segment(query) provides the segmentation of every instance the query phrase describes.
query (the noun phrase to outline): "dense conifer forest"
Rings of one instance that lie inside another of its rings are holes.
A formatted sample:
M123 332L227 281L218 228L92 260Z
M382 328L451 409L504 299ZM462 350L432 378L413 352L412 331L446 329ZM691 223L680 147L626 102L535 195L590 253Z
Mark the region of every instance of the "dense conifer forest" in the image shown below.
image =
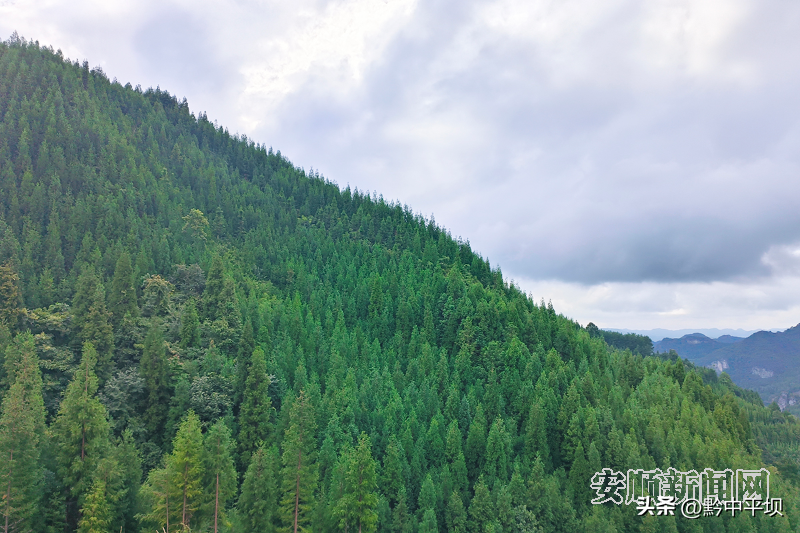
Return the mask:
M338 531L364 533L646 531L800 531L799 422L717 374L674 357L653 357L611 347L603 338L522 292L464 242L404 206L334 184L296 167L278 152L228 132L165 91L122 85L95 68L15 36L0 45L0 485L4 532L213 532ZM591 505L590 476L603 468L757 468L769 466L771 496L784 498L784 516L638 516L636 506Z

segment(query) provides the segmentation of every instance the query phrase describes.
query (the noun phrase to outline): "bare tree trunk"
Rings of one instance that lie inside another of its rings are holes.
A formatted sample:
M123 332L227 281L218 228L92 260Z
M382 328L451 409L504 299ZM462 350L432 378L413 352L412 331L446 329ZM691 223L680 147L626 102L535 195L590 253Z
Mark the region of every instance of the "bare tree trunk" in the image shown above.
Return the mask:
M216 484L215 501L214 524L214 533L218 533L218 523L219 501L219 472L216 475Z
M5 523L4 533L8 533L9 531L10 506L12 477L13 475L13 448L11 451L9 462L9 476L6 500Z
M189 466L187 462L185 468L184 477L183 498L182 521L182 523L184 530L187 528L186 518L187 510L187 486L188 470Z
M299 507L299 494L300 476L300 472L302 464L302 451L298 451L298 464L296 480L296 499L295 503L294 524L294 533L297 533L298 529Z

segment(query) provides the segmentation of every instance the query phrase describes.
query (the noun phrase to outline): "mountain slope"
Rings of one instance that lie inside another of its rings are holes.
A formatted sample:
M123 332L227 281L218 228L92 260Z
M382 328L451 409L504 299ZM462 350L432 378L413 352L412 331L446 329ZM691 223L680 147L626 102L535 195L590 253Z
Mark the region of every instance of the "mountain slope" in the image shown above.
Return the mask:
M229 134L162 90L142 90L108 80L101 70L67 61L57 52L14 38L0 46L0 332L2 420L13 420L25 405L25 449L42 457L25 463L24 477L3 461L0 476L11 522L26 530L188 530L274 531L295 526L321 531L537 531L595 530L600 523L625 532L654 526L633 507L591 506L590 477L601 468L757 468L772 463L771 495L784 498L787 517L708 517L698 522L664 516L664 526L695 531L733 530L745 524L766 532L797 529L798 495L792 480L800 435L798 420L764 408L753 394L690 364L617 351L544 303L535 303L462 242L405 207L337 186L295 167L277 152ZM17 449L22 441L7 426L0 433L0 452Z
M738 385L757 391L767 403L774 401L780 402L782 408L789 408L796 411L800 404L800 324L783 332L775 333L763 331L754 334L740 342L721 347L706 354L692 357L687 355L696 364L707 366L719 362Z

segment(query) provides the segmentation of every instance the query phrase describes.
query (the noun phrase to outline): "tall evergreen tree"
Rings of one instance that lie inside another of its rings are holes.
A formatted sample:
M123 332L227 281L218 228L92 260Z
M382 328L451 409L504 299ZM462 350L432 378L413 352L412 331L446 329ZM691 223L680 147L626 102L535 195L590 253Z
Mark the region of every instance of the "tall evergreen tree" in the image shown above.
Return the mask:
M457 491L453 491L449 499L445 515L446 519L447 531L454 533L466 533L467 527L467 515L460 495Z
M170 492L169 488L170 474L168 467L152 469L139 490L139 504L142 508L142 513L137 514L137 518L144 527L151 526L157 530L161 529L170 533L171 515L174 511L175 502L170 500Z
M226 522L227 503L235 496L237 488L237 474L233 463L230 431L223 421L219 420L210 428L205 436L203 453L204 457L206 509L206 515L212 518L213 528L214 533L217 533Z
M278 470L279 456L277 446L273 445L270 449L260 448L253 453L246 473L243 480L241 492L237 504L237 511L239 523L242 531L256 531L266 533L276 533L276 521L278 490Z
M104 291L102 283L97 275L92 269L87 267L79 277L73 303L72 309L74 324L78 333L76 340L79 344L91 343L97 355L96 372L104 381L110 372L113 349L113 332L110 322L111 315L106 308Z
M3 505L4 531L35 531L41 526L39 511L44 471L40 462L41 453L44 437L44 405L42 397L42 380L31 336L27 333L18 336L14 343L22 354L14 368L13 383L3 399L0 409L0 472L0 488L2 495L0 501Z
M123 251L118 258L114 272L109 297L109 310L111 314L111 321L114 327L118 327L126 315L133 317L138 316L139 309L138 308L136 291L134 285L134 271L131 262L131 258L127 251Z
M309 526L318 479L318 471L316 461L316 429L315 412L308 395L305 391L301 391L299 396L290 407L288 424L283 441L282 467L282 494L280 512L286 530L295 533L309 531Z
M68 492L67 522L74 528L77 524L77 510L90 486L92 477L101 459L107 455L109 444L109 425L105 408L97 398L98 380L95 374L95 367L97 363L97 354L92 344L87 342L84 346L80 364L68 386L52 429L54 439L56 446L55 450L61 477Z
M111 507L108 501L106 482L98 478L93 483L85 498L84 504L81 509L81 517L78 526L78 533L105 533L109 532L112 520L112 512Z
M466 442L465 456L467 463L468 472L471 479L476 479L482 469L486 449L487 427L486 419L481 405L479 404L476 409L475 415L471 422Z
M136 516L138 510L137 505L138 495L142 481L142 464L140 454L131 431L127 428L113 451L114 458L119 470L119 485L117 499L114 506L116 511L115 516L112 522L113 526L111 529L116 531L121 530L131 532L136 531L139 525Z
M185 304L181 318L181 325L180 336L182 348L197 348L200 344L200 324L195 300L193 297Z
M207 320L212 321L218 317L220 312L221 303L220 299L222 294L225 280L225 271L222 259L219 255L215 255L207 275L205 289L203 296L203 315Z
M359 438L357 447L350 450L342 459L344 463L344 492L339 498L334 513L339 520L339 525L346 531L352 528L357 529L358 533L370 533L376 530L378 517L376 511L378 500L377 493L376 464L372 456L370 438L363 432Z
M173 523L180 526L185 530L190 529L196 524L196 514L203 502L203 482L204 476L203 451L203 439L199 419L193 411L189 411L185 420L181 423L173 443L173 453L167 458L168 492L169 501L173 502L169 510L174 518Z
M21 313L22 301L19 276L15 271L10 260L0 265L0 322L11 329L16 327Z
M144 418L145 426L151 437L156 443L161 441L169 408L170 396L168 365L166 358L166 351L161 326L158 320L154 320L146 336L140 363L140 372L144 382L146 396Z
M269 444L272 433L272 425L271 421L273 410L269 393L270 379L266 372L266 360L263 350L256 348L252 353L245 387L244 396L239 415L240 428L238 441L239 445L240 461L244 464L248 464L252 453L265 444Z

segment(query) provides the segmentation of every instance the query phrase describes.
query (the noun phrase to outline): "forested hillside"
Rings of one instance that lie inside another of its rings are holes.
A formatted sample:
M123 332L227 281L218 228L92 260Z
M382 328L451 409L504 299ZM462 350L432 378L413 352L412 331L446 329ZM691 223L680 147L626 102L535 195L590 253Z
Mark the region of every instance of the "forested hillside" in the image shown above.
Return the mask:
M641 356L615 349L542 302L533 302L465 243L406 207L336 185L292 165L282 155L219 127L166 92L111 82L102 72L15 36L0 46L0 487L5 532L347 531L408 533L546 531L800 531L797 467L800 426L795 418L764 408L757 396L682 361ZM742 514L688 520L678 516L637 516L636 506L591 505L590 477L602 468L759 468L769 461L771 496L783 498L785 517Z

